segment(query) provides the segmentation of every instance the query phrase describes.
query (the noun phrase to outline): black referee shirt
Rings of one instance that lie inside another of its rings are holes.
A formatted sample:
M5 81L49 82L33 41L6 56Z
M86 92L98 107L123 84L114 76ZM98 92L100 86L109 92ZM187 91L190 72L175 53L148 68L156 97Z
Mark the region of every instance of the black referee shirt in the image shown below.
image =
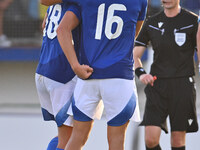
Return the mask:
M198 25L198 16L182 8L180 12L176 17L167 17L163 11L147 19L146 20L142 28L138 37L135 42L135 46L147 46L150 41L154 51L154 58L153 62L151 66L151 70L150 74L155 75L158 77L167 78L181 77L188 76L192 76L195 74L194 69L194 51L196 47L196 36Z

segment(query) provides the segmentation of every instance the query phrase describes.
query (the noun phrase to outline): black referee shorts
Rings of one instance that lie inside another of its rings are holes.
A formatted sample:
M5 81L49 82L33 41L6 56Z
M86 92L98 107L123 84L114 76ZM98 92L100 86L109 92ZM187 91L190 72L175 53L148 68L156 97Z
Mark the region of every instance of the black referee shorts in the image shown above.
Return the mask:
M154 86L152 87L151 85L147 85L145 89L145 93L147 98L143 120L140 125L149 126L147 125L152 125L161 127L168 134L168 130L166 122L166 118L169 116L170 123L171 127L171 132L174 131L179 131L194 132L198 131L198 127L196 111L196 92L194 78L192 77L182 77L180 78L158 79L154 82Z

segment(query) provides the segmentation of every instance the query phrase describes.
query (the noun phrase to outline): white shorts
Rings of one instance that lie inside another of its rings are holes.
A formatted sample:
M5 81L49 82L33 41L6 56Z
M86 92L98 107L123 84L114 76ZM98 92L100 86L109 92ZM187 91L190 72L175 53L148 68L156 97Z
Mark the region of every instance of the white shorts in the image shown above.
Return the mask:
M137 92L135 82L135 80L117 79L104 79L86 80L82 80L78 78L76 86L74 91L72 110L73 108L74 119L80 121L88 121L98 117L97 116L101 117L104 104L105 114L106 120L108 121L108 125L113 126L118 126L122 125L128 121L129 120L138 121L136 122L140 121L140 114L139 109ZM101 99L103 102L103 106L101 103Z
M35 76L35 78L36 86L40 102L42 110L43 117L45 121L54 120L57 124L57 126L65 125L72 126L73 122L72 112L71 103L71 98L73 94L76 83L77 77L75 76L72 80L65 84L55 81L43 76L36 73Z

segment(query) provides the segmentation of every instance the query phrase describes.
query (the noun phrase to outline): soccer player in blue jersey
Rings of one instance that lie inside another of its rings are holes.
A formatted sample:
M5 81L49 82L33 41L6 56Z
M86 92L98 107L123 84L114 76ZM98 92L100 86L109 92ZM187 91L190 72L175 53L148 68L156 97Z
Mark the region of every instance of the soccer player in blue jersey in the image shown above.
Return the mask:
M58 42L56 30L63 16L68 13L72 12L76 14L76 17L74 17L73 22L78 22L80 15L77 10L77 6L65 3L59 3L61 4L56 4L49 7L43 23L43 40L40 57L35 77L36 85L39 98L41 104L43 117L45 121L51 120L55 121L58 127L58 137L55 137L49 144L47 150L63 150L71 135L72 129L72 117L69 115L72 115L72 111L70 111L71 97L76 83L76 77L69 64ZM79 42L79 34L80 32L78 26L73 32L73 39L75 48L78 56ZM72 20L68 20L69 22Z
M139 121L139 114L138 101L133 71L133 57L132 53L134 40L136 32L136 27L139 29L145 17L147 1L145 0L100 0L96 1L92 0L64 0L76 2L80 5L82 33L80 50L81 56L81 63L79 63L73 47L71 43L71 30L75 27L72 22L67 22L67 16L62 19L62 21L57 30L58 38L62 48L73 70L79 77L75 89L73 97L73 102L74 126L72 135L65 149L66 150L81 150L87 140L88 137L93 124L94 115L98 109L98 105L101 99L103 100L108 127L107 129L108 135L109 150L124 150L124 144L125 134L129 121L130 120Z
M198 26L197 37L197 50L198 58L199 66L198 64L199 70L199 75L200 73L200 10L199 13L198 24L199 22Z
M77 150L82 148L86 141L92 126L95 112L98 108L96 107L102 98L105 106L106 116L108 123L108 135L109 149L113 150L124 149L124 143L125 133L129 120L132 119L138 121L139 119L139 113L136 90L133 78L133 63L132 52L135 33L135 29L138 24L141 25L145 15L146 9L146 0L126 0L122 2L118 0L113 3L110 1L102 1L104 0L96 1L88 0L86 1L78 1L81 7L82 21L81 19L83 35L82 33L81 57L82 65L79 64L72 45L71 44L71 30L75 27L72 22L66 22L65 16L57 31L59 40L66 55L75 73L82 79L78 79L73 98L74 127L71 139L67 145L66 150L70 149ZM82 80L87 78L91 80Z

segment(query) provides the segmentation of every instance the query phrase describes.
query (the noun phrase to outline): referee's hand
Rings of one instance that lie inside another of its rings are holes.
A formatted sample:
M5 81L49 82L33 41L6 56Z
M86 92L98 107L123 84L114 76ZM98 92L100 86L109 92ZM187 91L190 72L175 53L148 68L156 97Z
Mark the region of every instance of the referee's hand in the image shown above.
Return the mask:
M156 77L154 77L150 74L142 74L139 79L140 79L141 82L147 85L147 84L151 84L149 85L153 86L154 82L156 79Z

